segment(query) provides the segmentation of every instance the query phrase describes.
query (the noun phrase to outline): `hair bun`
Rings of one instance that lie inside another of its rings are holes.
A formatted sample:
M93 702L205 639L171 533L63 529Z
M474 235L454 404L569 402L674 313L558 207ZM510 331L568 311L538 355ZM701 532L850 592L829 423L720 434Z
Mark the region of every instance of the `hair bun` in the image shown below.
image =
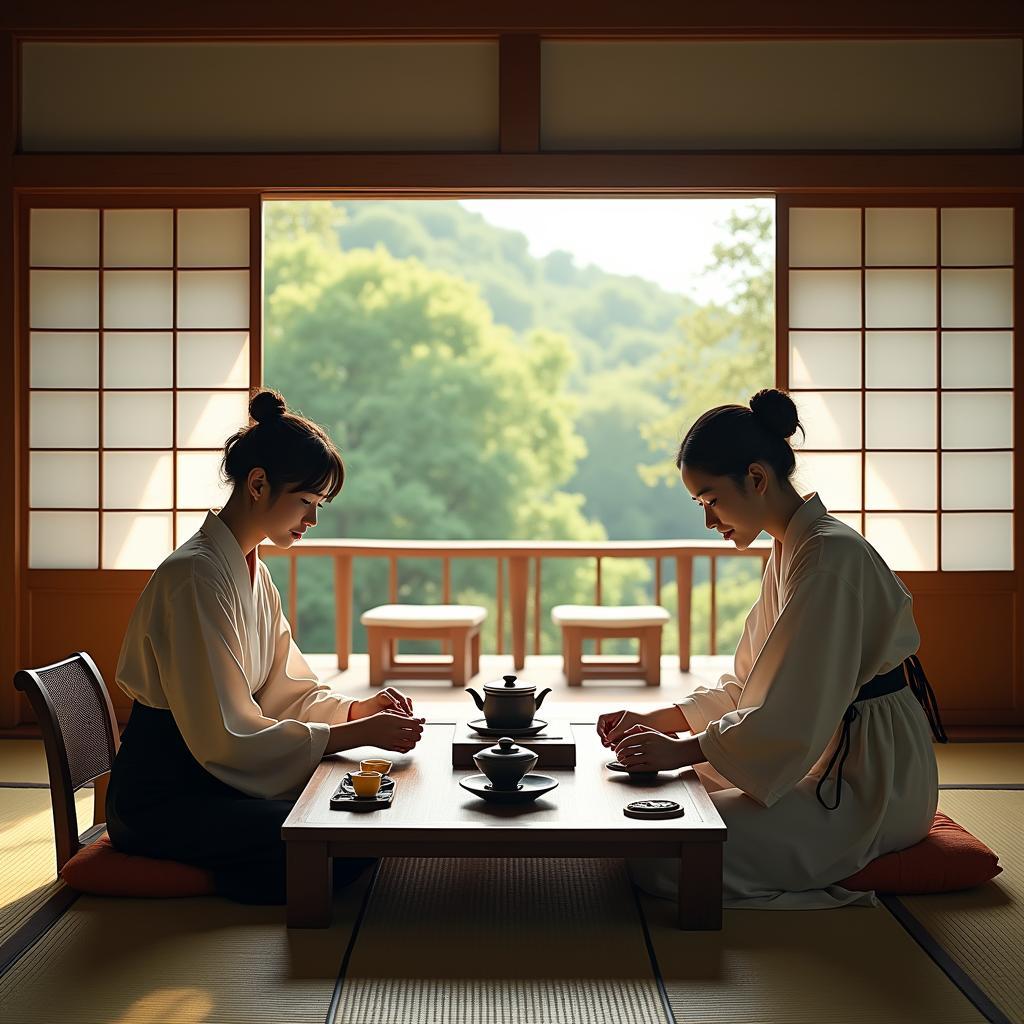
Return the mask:
M272 389L265 389L256 394L250 402L249 411L251 418L260 424L275 419L280 419L288 410L284 399L279 392Z
M796 405L788 394L773 388L761 390L751 398L749 404L751 411L761 425L770 433L787 439L794 435L800 425Z

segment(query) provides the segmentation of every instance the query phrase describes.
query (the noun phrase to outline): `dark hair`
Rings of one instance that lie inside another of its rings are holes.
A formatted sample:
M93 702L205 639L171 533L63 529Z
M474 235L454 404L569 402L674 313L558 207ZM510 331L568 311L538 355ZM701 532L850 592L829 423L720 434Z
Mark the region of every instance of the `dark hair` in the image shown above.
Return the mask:
M675 465L682 470L684 464L717 476L729 476L741 485L751 464L759 462L770 466L780 481L788 480L795 467L795 457L789 439L801 426L795 404L787 394L776 389L764 389L752 397L748 407L737 405L719 406L704 413L689 429L679 449Z
M345 470L341 455L324 430L317 424L298 413L288 411L284 398L274 389L260 389L250 400L249 413L255 423L239 430L226 441L222 467L223 475L236 486L244 484L253 468L260 467L265 470L272 494L289 484L289 490L328 494L326 500L331 501L343 487Z

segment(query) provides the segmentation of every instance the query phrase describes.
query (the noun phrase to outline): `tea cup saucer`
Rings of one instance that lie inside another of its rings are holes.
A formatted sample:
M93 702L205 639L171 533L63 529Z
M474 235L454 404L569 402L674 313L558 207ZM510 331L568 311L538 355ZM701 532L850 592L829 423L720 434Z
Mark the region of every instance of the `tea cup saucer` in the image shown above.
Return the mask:
M658 771L631 771L617 760L606 763L605 767L609 770L614 772L623 774L631 780L643 782L651 782L658 778Z
M518 788L514 790L497 790L492 787L486 775L477 774L459 780L460 787L490 802L512 804L527 803L552 790L558 786L558 781L548 776L537 773L527 773L522 779Z
M535 717L529 727L514 729L488 727L486 717L467 722L469 728L481 735L491 737L501 737L522 738L536 735L548 726L548 722Z

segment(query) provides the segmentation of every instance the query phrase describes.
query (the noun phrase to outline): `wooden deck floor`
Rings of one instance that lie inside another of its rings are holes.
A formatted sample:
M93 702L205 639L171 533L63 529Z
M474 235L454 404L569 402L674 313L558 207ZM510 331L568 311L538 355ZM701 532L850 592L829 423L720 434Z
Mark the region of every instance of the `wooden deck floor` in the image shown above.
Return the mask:
M538 689L553 688L543 706L546 711L557 705L581 722L594 721L600 713L622 707L641 709L668 704L685 696L695 687L713 682L732 667L732 656L694 657L689 674L680 672L677 657L663 656L661 686L648 688L641 680L598 680L585 682L583 686L570 688L562 671L562 658L556 655L528 656L519 677L537 685ZM430 719L447 721L478 714L472 700L460 687L429 681L414 681L394 684L413 698L417 710ZM355 653L346 672L339 672L334 655L307 655L307 659L323 681L349 695L363 699L378 691L368 684L368 656ZM479 690L482 685L514 671L511 655L482 655L481 671L468 685Z

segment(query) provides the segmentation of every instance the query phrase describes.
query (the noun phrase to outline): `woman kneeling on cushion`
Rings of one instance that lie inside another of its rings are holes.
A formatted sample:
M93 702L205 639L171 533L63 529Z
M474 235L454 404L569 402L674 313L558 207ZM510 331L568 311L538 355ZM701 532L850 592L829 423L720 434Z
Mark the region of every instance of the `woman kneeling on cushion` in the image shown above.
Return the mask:
M390 688L363 702L345 697L321 685L294 642L269 570L257 557L257 546L268 537L278 547L289 547L317 522L317 509L340 492L345 475L342 458L324 430L302 416L287 412L282 396L268 389L254 396L249 409L255 424L236 433L225 443L224 470L234 489L221 513L209 512L200 530L159 565L137 603L122 647L115 681L135 700L111 773L107 802L108 831L114 847L126 853L176 860L212 869L218 893L241 902L278 903L285 899L285 852L280 829L296 798L325 754L367 745L408 753L420 739L423 719L412 718L412 701ZM335 859L335 879L343 884L355 878L369 861Z
M673 706L644 714L618 711L600 717L598 734L629 770L652 771L694 766L729 830L724 849L724 906L812 910L874 899L873 894L846 890L837 884L880 855L911 846L927 835L937 806L937 770L929 729L945 741L933 694L915 655L921 641L911 611L911 596L872 546L856 531L829 515L816 493L802 498L789 482L796 463L789 439L799 427L796 406L785 393L766 389L745 406L721 406L702 415L688 432L676 457L684 485L705 513L706 524L744 551L765 530L774 540L757 603L748 615L735 656L735 671L710 687L700 687ZM636 860L629 865L639 886L657 895L675 897L678 884L678 861Z

